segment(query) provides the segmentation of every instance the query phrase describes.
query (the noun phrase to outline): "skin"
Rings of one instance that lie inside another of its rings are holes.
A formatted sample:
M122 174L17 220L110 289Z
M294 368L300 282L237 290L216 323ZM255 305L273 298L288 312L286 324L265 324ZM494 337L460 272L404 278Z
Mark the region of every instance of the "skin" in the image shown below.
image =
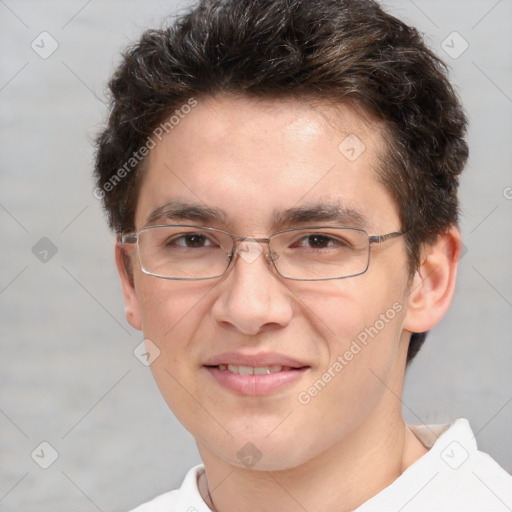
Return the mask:
M423 248L420 269L410 278L403 236L372 247L369 268L363 275L346 279L320 282L300 282L279 278L263 255L250 264L240 258L226 275L210 281L185 282L161 279L142 273L137 262L135 245L126 246L134 280L127 275L119 242L116 247L116 259L123 287L128 322L162 351L150 368L169 407L196 440L206 471L199 487L210 508L220 511L348 511L357 507L395 480L408 467L427 451L403 422L401 400L409 333L427 331L441 319L452 300L461 237L454 227L431 245ZM223 222L182 219L159 219L155 223L176 221L225 229L239 236L265 237L273 232L272 213L290 208L320 203L339 203L364 217L364 227L371 236L401 230L396 206L377 176L378 157L384 149L380 127L346 105L315 105L302 100L276 101L225 96L204 99L150 152L136 210L136 229L145 226L152 211L173 199L223 209L226 217ZM269 396L240 396L220 386L202 366L208 358L228 350L246 353L277 352L296 358L309 367L298 381ZM397 302L402 309L308 404L301 404L296 397L322 376L366 327L371 326ZM348 134L356 134L367 148L353 163L337 149ZM262 455L253 467L243 466L236 453L250 441Z

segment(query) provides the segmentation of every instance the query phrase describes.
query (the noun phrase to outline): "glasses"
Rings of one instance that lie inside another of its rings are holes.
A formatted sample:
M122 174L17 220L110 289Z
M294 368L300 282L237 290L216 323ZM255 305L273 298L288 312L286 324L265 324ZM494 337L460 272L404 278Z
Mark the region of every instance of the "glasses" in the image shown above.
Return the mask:
M341 279L360 275L368 270L371 244L379 244L393 238L402 236L405 232L394 232L378 236L370 236L366 231L357 228L320 226L288 229L276 232L267 238L238 237L228 232L213 228L190 225L155 225L141 228L137 232L122 235L121 240L123 244L136 244L141 270L146 274L165 279L182 280L206 280L221 277L235 261L237 254L248 263L255 261L263 252L261 244L268 244L267 259L281 277L294 280L313 281Z

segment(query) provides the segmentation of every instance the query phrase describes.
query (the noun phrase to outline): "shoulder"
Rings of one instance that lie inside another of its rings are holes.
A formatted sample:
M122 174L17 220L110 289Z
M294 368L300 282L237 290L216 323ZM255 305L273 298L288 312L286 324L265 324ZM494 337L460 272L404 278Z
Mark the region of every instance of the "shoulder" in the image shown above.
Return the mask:
M512 476L487 454L478 450L476 440L467 420L459 419L447 425L433 425L411 428L416 435L430 451L413 464L394 482L380 493L358 508L358 512L389 511L403 508L414 512L437 510L445 512L506 512L512 510Z
M180 492L179 488L162 494L147 502L138 506L129 512L173 512L176 508L177 503L179 499Z
M204 470L204 466L198 465L189 470L180 488L162 494L130 511L131 512L211 512L202 498L199 492L197 484L198 477Z

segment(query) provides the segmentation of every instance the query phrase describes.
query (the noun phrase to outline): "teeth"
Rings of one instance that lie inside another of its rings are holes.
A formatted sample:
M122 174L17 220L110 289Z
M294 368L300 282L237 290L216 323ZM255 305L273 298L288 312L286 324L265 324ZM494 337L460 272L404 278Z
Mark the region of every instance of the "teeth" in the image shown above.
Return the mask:
M253 375L254 373L254 369L253 367L243 366L242 365L238 366L238 368L232 365L229 365L228 368L229 371L235 373L238 369L238 373L241 375Z
M232 373L243 375L264 375L283 371L288 371L292 369L292 368L279 365L273 365L262 367L255 367L239 365L231 365L219 364L218 366L219 370L226 370Z

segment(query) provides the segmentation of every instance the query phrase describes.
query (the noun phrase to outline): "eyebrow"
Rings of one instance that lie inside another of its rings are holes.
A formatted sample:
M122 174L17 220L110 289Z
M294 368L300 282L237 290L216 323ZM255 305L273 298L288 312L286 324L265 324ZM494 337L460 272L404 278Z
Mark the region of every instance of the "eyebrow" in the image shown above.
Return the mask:
M276 231L300 224L329 222L341 226L364 228L368 223L365 217L356 210L344 206L338 202L318 202L274 212L271 220L272 230ZM186 221L199 221L206 224L219 223L228 228L231 223L227 214L224 210L215 207L178 200L174 200L161 205L151 212L146 221L146 225L150 225L168 220L181 222Z
M161 205L151 212L146 221L146 225L150 225L165 220L177 220L182 221L186 220L197 221L201 221L206 223L217 222L228 226L229 221L227 214L222 210L214 207L177 200L173 200Z
M333 202L321 203L307 204L300 207L295 207L279 212L275 212L273 218L273 228L277 230L292 226L298 224L332 222L340 226L355 227L365 227L367 222L364 216L355 210L344 206L338 202L332 203Z

